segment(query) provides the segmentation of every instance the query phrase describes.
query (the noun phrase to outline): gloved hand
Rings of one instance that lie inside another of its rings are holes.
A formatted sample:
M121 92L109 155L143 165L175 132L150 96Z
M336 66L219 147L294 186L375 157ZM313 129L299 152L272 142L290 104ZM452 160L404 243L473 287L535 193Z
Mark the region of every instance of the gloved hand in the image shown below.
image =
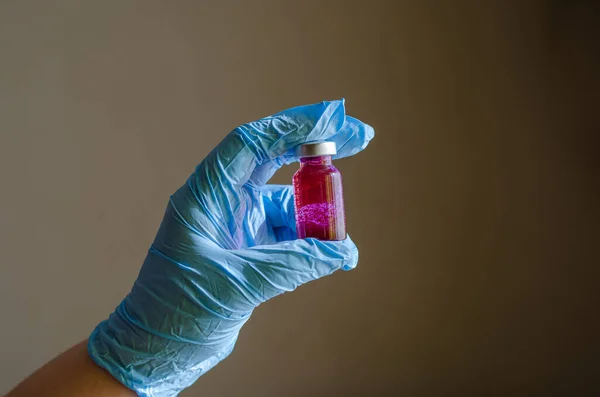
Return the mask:
M132 290L107 320L99 324L89 338L88 351L94 361L141 396L174 396L232 352L240 329L259 304L275 296L340 269L351 269L357 265L358 251L350 239L340 242L326 242L313 239L296 240L292 187L265 184L281 165L295 161L293 148L308 141L323 140L336 141L339 158L352 155L365 148L374 135L372 127L345 115L343 100L294 108L236 128L204 160L181 188L171 196L164 218Z

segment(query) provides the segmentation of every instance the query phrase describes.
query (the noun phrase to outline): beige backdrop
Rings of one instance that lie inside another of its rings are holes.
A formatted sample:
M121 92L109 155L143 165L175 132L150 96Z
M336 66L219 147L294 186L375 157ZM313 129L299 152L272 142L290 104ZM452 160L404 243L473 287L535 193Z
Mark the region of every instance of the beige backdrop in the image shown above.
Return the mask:
M0 395L46 361L88 335L97 322L105 318L129 290L161 218L169 195L184 181L197 162L234 126L292 106L345 96L349 113L373 125L378 133L370 148L360 156L337 162L345 177L349 230L362 252L358 270L335 275L280 297L259 308L243 330L234 354L203 378L183 396L307 396L578 395L598 389L599 273L598 114L598 47L593 38L599 19L592 1L158 1L0 0ZM286 168L275 177L275 182L288 184L295 167Z

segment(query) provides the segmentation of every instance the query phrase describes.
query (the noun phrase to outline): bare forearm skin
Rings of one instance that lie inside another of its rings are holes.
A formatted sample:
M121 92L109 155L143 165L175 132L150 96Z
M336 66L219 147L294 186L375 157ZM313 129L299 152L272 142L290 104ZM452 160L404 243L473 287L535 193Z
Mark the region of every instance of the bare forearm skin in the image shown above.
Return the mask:
M135 397L136 393L127 388L116 380L108 373L94 363L89 356L87 350L87 341L83 341L60 355L45 365L27 378L13 390L4 397Z

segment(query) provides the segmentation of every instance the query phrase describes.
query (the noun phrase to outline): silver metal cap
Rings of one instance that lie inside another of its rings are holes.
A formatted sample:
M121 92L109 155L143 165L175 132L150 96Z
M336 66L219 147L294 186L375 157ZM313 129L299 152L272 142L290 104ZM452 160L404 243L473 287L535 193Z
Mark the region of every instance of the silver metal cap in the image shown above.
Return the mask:
M328 155L334 155L337 153L336 146L335 142L323 142L317 142L307 143L300 146L296 148L296 156L300 158L309 157L323 156Z

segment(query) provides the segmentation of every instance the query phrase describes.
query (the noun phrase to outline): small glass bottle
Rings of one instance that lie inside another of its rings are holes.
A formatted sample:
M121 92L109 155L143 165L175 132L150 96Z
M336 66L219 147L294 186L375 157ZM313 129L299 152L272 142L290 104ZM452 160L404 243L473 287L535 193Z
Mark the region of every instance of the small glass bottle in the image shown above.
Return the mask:
M322 240L344 240L346 236L346 225L341 174L339 170L332 165L332 155L336 155L336 146L334 142L318 142L301 145L297 148L296 154L300 159L300 168L293 176L297 233L298 238L316 238Z

